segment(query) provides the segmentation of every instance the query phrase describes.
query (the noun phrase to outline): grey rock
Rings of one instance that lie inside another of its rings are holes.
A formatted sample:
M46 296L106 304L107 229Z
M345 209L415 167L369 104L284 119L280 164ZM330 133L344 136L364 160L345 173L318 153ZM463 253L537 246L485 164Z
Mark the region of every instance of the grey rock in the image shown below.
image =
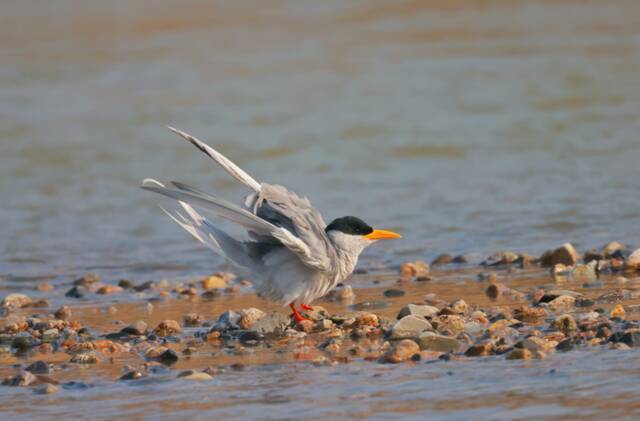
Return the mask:
M425 318L429 318L434 316L439 313L439 309L433 306L427 305L408 304L403 307L396 318L401 319L406 316L411 315L421 316Z
M81 285L77 285L68 290L65 294L65 296L72 298L82 298L86 295L88 291L87 288Z
M278 312L270 312L255 322L248 330L265 335L274 335L279 336L283 335L285 331L291 324L291 319L287 316Z
M38 341L34 338L27 332L19 332L12 340L11 346L17 349L23 350L31 348L37 345Z
M623 343L631 347L636 347L640 346L640 332L618 332L610 336L609 340L608 338L608 342L619 343Z
M224 312L213 325L210 330L213 331L220 331L235 330L239 329L239 323L241 316L240 314L231 310L227 310L229 311Z
M171 365L178 361L179 358L176 352L170 349L168 349L165 351L159 356L158 361L166 365Z
M48 363L44 361L36 361L31 364L25 368L25 370L34 374L47 374L50 372L50 368Z
M413 315L408 315L397 321L391 330L390 339L404 339L417 338L423 331L432 329L431 325L424 317Z
M432 332L424 332L419 335L418 340L419 347L423 350L428 350L442 352L446 353L451 352L456 352L460 347L460 343L457 339L450 337L439 335Z
M42 334L42 340L45 342L50 342L54 341L59 337L59 333L58 329L54 328L50 329L46 329Z
M392 298L400 297L405 295L406 293L405 291L398 289L388 289L390 290L385 290L383 294L385 297Z

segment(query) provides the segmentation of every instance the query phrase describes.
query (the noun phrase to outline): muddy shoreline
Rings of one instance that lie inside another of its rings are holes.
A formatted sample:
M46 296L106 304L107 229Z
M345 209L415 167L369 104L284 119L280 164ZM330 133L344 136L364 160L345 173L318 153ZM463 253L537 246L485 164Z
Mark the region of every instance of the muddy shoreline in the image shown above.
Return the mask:
M507 362L544 360L553 361L566 353L580 359L583 352L637 352L632 348L640 346L640 286L634 252L612 243L597 251L591 250L580 257L566 244L537 258L522 254L500 252L478 264L440 257L430 265L425 262L406 262L399 269L360 270L347 287L343 285L304 314L310 319L297 325L286 316L287 310L256 297L249 283L224 272L190 282L174 284L166 281L139 283L122 280L103 280L89 274L68 285L37 284L36 299L20 293L8 294L2 303L5 313L0 330L0 375L5 386L3 393L64 396L96 388L154 383L213 382L229 376L255 376L255 370L272 367L304 367L317 369L353 365L372 372L398 365L420 366L446 364L461 367L477 359Z

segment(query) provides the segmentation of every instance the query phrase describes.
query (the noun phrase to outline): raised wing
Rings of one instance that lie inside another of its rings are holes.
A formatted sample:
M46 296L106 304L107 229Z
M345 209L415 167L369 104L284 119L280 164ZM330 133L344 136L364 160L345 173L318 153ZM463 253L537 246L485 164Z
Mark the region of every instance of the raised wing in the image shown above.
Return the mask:
M247 210L223 200L215 197L182 183L174 182L175 189L166 187L154 180L145 180L142 187L215 214L245 227L255 239L257 244L248 244L248 254L257 249L269 249L262 246L280 243L296 255L307 267L326 272L331 271L336 253L324 230L326 225L318 211L314 209L306 198L302 198L282 187L258 182L226 157L196 138L170 126L170 130L187 140L219 164L231 175L254 192L246 199Z

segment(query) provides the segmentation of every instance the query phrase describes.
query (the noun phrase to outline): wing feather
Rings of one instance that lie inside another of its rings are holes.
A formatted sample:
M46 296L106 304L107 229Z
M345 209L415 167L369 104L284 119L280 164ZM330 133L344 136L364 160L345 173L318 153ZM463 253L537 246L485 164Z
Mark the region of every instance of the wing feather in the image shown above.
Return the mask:
M178 129L169 126L168 129L182 137L191 143L204 153L214 160L228 172L232 176L242 183L256 192L260 191L261 185L243 170L227 158L203 142L196 138Z

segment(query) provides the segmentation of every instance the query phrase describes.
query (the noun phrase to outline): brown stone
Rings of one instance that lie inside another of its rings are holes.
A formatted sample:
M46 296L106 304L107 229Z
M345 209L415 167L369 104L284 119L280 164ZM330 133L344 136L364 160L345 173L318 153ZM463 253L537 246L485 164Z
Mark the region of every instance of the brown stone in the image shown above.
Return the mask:
M426 262L422 261L416 261L412 262L406 262L401 265L401 276L404 278L410 278L420 276L427 276L430 270L429 266Z
M110 294L119 293L123 291L123 288L115 285L105 285L96 290L97 294L105 295Z
M506 359L509 360L529 360L533 358L533 356L532 352L525 348L516 348L507 355Z
M539 323L544 321L548 316L548 311L541 307L534 307L522 306L522 307L514 309L513 314L515 319L528 323Z
M385 355L385 361L392 363L398 363L406 361L412 358L416 354L420 353L420 348L417 343L412 340L408 339L403 339L395 344Z
M181 327L177 321L173 320L165 320L161 321L154 331L158 336L167 336L178 333L182 331Z
M491 345L488 341L484 343L482 343L470 346L465 352L465 356L470 357L486 356L491 354Z
M552 267L557 264L562 264L572 266L576 264L578 260L578 254L574 247L571 243L566 243L559 247L554 250L545 252L540 259L540 264L544 267Z

